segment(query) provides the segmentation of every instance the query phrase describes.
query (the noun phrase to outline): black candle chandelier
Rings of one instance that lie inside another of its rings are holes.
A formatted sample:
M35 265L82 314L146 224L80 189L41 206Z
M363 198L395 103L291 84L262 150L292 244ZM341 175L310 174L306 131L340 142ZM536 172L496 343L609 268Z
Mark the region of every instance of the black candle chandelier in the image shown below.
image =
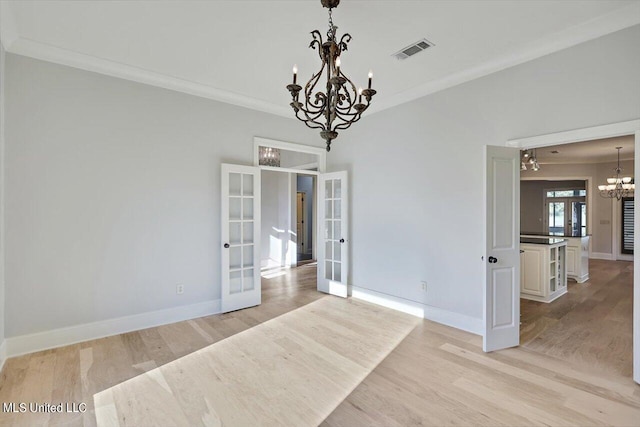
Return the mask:
M337 27L332 22L332 9L339 5L340 0L321 0L322 5L329 10L329 29L327 33L327 41L324 42L321 33L317 30L311 32L313 39L309 46L313 49L317 49L322 62L320 70L312 76L305 86L301 101L300 94L302 87L297 82L297 66L293 67L293 83L286 86L292 97L291 105L297 118L313 129L321 129L320 135L326 142L326 150L330 151L331 142L338 137L338 131L346 129L359 120L362 114L369 106L372 98L377 93L372 87L372 71L368 72L368 89L356 89L356 85L340 70L341 61L340 57L343 52L347 50L347 45L351 40L351 36L347 32L338 40L336 34ZM324 72L327 75L326 87L315 90Z

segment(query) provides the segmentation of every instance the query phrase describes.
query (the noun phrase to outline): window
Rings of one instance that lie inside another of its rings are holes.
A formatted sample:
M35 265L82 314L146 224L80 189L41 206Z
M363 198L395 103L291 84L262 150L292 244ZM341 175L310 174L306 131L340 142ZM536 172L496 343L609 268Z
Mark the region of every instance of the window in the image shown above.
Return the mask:
M572 190L564 190L546 191L546 198L567 197L586 197L586 189L574 189Z
M622 236L621 241L621 254L634 254L634 197L628 197L626 198L622 198L622 223L621 232Z
M545 204L547 211L547 231L549 235L566 236L585 236L587 233L587 220L586 189L570 189L552 190L545 190Z

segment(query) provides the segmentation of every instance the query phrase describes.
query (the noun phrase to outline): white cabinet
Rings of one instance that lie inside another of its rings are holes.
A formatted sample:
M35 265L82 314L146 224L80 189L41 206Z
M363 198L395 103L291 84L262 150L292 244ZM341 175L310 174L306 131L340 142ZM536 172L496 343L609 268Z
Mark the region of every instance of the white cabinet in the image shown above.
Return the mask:
M520 284L521 298L529 299L542 302L550 302L567 293L567 244L566 240L545 238L535 239L523 239L523 241L553 242L551 244L543 243L521 243L520 247L521 251L521 280Z
M568 242L567 247L567 273L568 277L574 279L579 283L583 283L589 280L589 236L583 237L567 237Z
M589 280L589 244L590 236L578 237L574 237L556 236L559 238L567 240L566 255L567 273L567 277L575 280L579 283L583 283ZM533 238L540 238L540 235L523 235L520 237Z

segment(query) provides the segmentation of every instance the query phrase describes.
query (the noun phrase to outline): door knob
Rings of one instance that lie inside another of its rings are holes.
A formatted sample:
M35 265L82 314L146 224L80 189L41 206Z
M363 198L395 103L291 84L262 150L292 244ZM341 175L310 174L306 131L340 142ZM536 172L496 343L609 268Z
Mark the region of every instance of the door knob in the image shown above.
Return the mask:
M498 259L492 256L489 256L488 261L490 263L497 263Z
M225 243L224 246L224 248L228 248L227 249L231 246L227 243Z
M345 242L344 238L342 238L338 241L341 243L344 243Z

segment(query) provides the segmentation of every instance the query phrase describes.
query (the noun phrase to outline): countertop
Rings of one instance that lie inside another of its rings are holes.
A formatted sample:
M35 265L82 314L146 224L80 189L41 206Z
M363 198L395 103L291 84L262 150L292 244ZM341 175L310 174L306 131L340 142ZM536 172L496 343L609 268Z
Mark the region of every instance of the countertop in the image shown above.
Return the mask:
M566 244L566 240L561 238L553 238L533 237L520 237L520 243L536 244L547 245L552 245L564 243Z
M557 238L578 237L589 237L592 235L590 234L583 234L580 232L576 232L571 234L565 235L553 235L537 232L521 232L520 235L523 236L541 236L553 238Z

